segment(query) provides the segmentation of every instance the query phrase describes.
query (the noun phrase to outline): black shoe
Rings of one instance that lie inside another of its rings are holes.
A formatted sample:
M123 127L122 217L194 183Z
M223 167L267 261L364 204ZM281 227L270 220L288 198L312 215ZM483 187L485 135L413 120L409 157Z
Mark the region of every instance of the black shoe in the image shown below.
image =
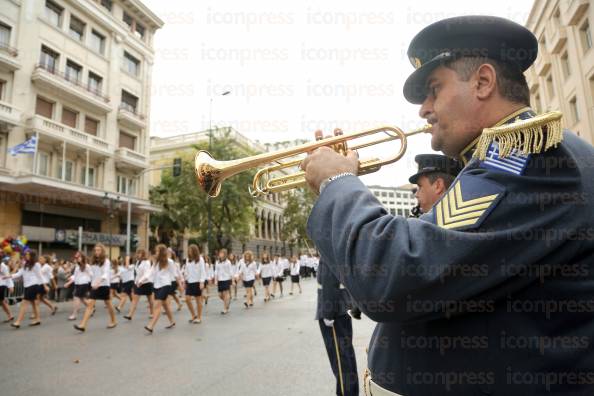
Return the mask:
M117 312L120 313L122 312L120 311L119 307L116 306L114 307Z
M129 315L125 315L122 317L130 321L132 320L132 317L128 316Z
M244 305L247 309L248 307L248 303L246 302L244 302Z
M75 325L72 326L77 330L81 332L85 332L86 329L75 324Z
M108 325L107 328L108 329L112 329L116 327L117 325L117 323L116 323L112 325Z
M348 311L348 312L350 316L354 319L359 320L361 320L361 312L359 309L355 308L352 309Z
M51 314L53 316L55 315L58 309L57 305L56 307L55 305L54 307Z
M150 333L151 334L153 333L153 329L149 328L148 326L144 326L144 329Z
M11 323L10 326L16 329L19 329L20 327L21 326L14 323Z
M30 327L37 326L41 325L41 322L39 321L32 323L29 324Z
M175 327L176 323L174 321L173 323L165 327L167 329L173 329L171 328Z

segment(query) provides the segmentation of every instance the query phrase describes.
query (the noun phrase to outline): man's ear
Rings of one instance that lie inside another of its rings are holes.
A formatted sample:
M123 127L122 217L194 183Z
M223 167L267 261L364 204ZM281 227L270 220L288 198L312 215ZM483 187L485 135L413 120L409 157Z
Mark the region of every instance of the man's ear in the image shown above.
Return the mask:
M438 177L433 184L433 188L435 192L437 195L441 195L446 191L446 187L444 181L441 177Z
M485 63L480 65L475 73L476 83L476 95L479 100L485 100L493 96L497 91L497 74L494 67L491 64Z

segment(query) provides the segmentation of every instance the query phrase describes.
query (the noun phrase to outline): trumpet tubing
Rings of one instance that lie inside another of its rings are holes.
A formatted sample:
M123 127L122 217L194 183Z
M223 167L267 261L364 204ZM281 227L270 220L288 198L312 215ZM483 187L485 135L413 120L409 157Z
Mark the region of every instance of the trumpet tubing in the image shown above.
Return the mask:
M383 166L397 161L406 153L408 137L429 131L432 126L426 125L405 134L401 129L389 126L382 127L349 134L342 134L308 143L288 149L268 153L264 153L242 159L227 161L217 161L206 151L202 150L198 152L195 158L195 170L198 182L205 192L211 197L219 196L222 182L226 179L243 171L284 159L289 159L300 154L306 154L320 147L326 146L330 147L344 155L346 149L355 150L397 140L401 141L400 148L396 154L386 159L374 158L359 161L359 174L366 174L375 172ZM256 173L250 191L253 196L283 191L304 186L306 182L304 172L300 171L276 177L270 177L271 173L287 169L299 165L303 159L294 159L287 162L282 162L263 168ZM354 139L381 133L389 136L353 146L347 146L346 142Z

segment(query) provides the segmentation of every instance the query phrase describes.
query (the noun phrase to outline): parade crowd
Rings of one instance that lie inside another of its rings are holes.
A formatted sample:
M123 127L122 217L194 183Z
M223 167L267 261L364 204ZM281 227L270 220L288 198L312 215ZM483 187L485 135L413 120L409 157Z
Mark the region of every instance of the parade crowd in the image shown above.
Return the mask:
M72 300L72 310L68 320L76 322L82 310L82 319L73 327L80 332L85 332L89 320L94 316L96 300L103 300L109 315L108 330L117 326L117 313L129 321L133 320L140 299L144 296L148 304L149 312L148 322L144 329L151 335L163 311L168 319L167 330L176 326L173 311L182 311L184 299L190 315L188 323L197 324L202 322L203 307L215 289L223 303L222 315L227 315L230 311L231 300L237 300L239 286L244 288L244 310L253 307L257 293L256 284L260 284L263 289L263 303L284 295L283 282L290 279L290 295L295 291L302 292L299 278L315 276L319 262L318 256L312 253L288 257L278 255L270 256L266 251L257 257L249 250L239 256L222 249L216 252L212 261L208 255L203 255L196 244L189 245L187 258L180 260L174 250L162 244L157 245L152 253L139 248L134 256L109 260L104 244L96 244L89 256L80 251L76 252L71 260L57 260L54 255L37 255L35 250L28 250L22 257L18 255L4 257L0 263L0 296L2 308L6 315L4 322L19 330L27 312L31 308L29 327L41 325L40 304L47 305L52 317L58 309L56 302ZM17 314L13 315L7 296L20 301ZM15 293L15 285L22 281L23 293Z

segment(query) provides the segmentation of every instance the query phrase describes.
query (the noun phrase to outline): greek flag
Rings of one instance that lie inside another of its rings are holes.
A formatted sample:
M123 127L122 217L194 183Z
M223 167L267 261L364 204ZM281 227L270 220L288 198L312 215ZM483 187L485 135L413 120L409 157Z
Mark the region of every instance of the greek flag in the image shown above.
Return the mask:
M35 153L37 141L37 137L34 135L29 139L24 142L8 149L9 153L13 156L16 156L17 154L26 153Z
M522 175L525 169L527 163L531 155L520 154L517 150L513 150L506 158L499 157L499 148L497 142L493 142L488 149L487 156L482 164L482 167L494 169L518 175Z

